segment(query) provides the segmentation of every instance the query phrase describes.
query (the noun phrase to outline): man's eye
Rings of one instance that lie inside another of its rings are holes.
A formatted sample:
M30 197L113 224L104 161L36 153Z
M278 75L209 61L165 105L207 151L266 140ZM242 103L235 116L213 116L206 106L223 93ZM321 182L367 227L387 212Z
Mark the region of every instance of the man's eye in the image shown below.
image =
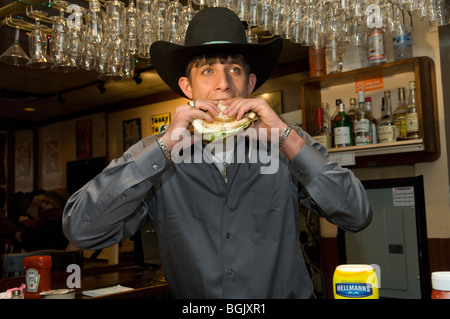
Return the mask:
M231 73L240 73L240 68L238 67L232 67L230 70Z
M208 74L212 73L212 69L208 68L206 70L205 68L202 72L202 74Z

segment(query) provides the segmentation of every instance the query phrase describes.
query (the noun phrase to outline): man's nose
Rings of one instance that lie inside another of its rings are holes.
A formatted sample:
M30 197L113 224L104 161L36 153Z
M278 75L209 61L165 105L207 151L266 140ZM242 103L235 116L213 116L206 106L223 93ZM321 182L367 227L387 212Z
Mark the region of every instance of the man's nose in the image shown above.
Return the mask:
M226 71L224 70L222 70L216 73L216 78L215 89L218 90L225 91L230 89L231 87L230 82L230 78Z

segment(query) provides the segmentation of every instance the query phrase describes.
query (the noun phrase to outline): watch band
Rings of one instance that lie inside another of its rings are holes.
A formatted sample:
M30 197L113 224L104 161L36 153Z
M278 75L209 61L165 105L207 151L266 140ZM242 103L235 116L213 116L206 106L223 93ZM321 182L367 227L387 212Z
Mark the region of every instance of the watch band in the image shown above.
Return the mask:
M287 138L289 134L292 129L292 127L288 125L289 126L286 126L279 138L279 145L280 149L283 143L284 143Z
M169 151L167 149L165 144L160 137L157 140L157 142L163 153L166 158L166 159L171 160L171 155Z

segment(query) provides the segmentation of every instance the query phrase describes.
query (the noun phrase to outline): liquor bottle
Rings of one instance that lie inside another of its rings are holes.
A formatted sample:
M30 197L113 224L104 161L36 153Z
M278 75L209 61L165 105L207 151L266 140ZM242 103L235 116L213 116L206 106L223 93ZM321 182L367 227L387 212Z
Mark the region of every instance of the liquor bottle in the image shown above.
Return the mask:
M406 112L405 93L405 89L404 87L400 87L399 89L398 87L398 105L396 109L394 111L394 122L397 128L397 140L403 140L407 139L406 122Z
M378 129L378 137L379 143L396 142L396 127L394 124L391 108L390 101L390 91L384 91L384 96L382 99L382 116L379 121L377 131Z
M314 44L309 47L309 65L310 77L318 77L326 75L325 49L325 48L320 46L316 44Z
M347 114L350 118L352 125L353 142L354 140L355 142L355 134L354 123L356 116L357 105L356 104L356 99L354 98L350 98L350 107L348 111L346 112Z
M378 139L378 135L377 131L378 123L372 112L372 122L371 120L372 126L372 144L376 144L379 142ZM370 104L371 109L372 109L372 105L371 98L369 97L366 98L366 103L369 102Z
M339 111L339 106L342 102L342 100L340 99L336 99L336 103L335 112L333 114L331 118L331 125L333 129L334 125L334 121L336 116L338 115Z
M327 104L329 103L323 102L321 106L323 111L323 114L324 128L328 133L331 137L332 133L331 118L330 119L328 108L329 110L329 105Z
M325 146L327 148L331 148L331 137L328 131L325 129L324 124L323 110L322 107L317 107L316 110L316 130L313 139Z
M410 81L409 84L410 91L406 115L406 121L407 139L419 139L419 132L418 115L416 107L416 94L415 81Z
M381 28L371 28L368 32L368 60L371 65L379 64L383 63L387 61L385 53L383 31Z
M412 39L411 32L408 33L398 37L394 37L393 42L394 42L393 46L394 50L394 61L396 61L411 58L412 56Z
M372 119L371 98L367 97L365 102L360 102L358 108L356 112L356 117L354 121L355 139L355 145L363 145L372 144Z
M338 148L341 147L347 147L353 145L352 128L350 117L345 113L345 104L340 102L339 107L339 113L335 118L333 126L334 140L334 146Z

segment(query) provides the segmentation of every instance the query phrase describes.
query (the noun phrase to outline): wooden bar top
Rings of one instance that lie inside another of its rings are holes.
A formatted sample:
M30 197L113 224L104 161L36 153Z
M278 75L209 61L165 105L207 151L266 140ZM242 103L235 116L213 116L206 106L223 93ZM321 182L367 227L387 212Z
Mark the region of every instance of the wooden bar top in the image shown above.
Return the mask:
M169 293L169 289L167 284L164 279L161 268L156 268L135 265L131 263L99 267L81 268L81 288L76 288L76 299L98 299L102 298L113 299L142 298L159 294ZM111 287L118 285L133 288L133 290L118 293L99 297L89 297L82 294L83 291ZM51 285L52 289L67 289L67 278L73 273L62 271L52 272L52 281ZM2 292L15 287L19 287L22 283L26 284L25 276L13 277L0 279L0 291Z

